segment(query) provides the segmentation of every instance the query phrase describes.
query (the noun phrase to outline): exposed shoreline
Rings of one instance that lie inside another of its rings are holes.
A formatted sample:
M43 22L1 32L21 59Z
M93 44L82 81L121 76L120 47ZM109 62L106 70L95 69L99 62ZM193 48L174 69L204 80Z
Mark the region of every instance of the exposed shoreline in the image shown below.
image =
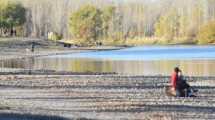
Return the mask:
M194 77L189 77L189 83L195 88L199 90L198 98L179 98L169 97L165 95L164 89L169 81L169 76L144 76L134 76L102 75L35 75L5 75L0 77L0 112L5 115L4 120L9 120L12 116L14 120L20 120L24 117L33 120L37 120L39 115L42 120L46 120L47 117L60 120L85 119L94 119L92 120L101 119L149 119L153 120L162 119L209 119L215 117L214 110L215 105L214 98L214 81L215 77L204 77L200 78Z
M1 47L0 56L1 54L0 60L17 59L21 59L34 57L38 57L56 55L71 54L76 53L94 51L115 50L117 50L125 48L126 47L108 46L90 47L74 47L68 48L64 47L59 43L54 43L56 42L41 39L23 38L4 38L4 40L0 40L0 49ZM31 48L32 42L35 42L36 44L34 51L35 52L31 52Z

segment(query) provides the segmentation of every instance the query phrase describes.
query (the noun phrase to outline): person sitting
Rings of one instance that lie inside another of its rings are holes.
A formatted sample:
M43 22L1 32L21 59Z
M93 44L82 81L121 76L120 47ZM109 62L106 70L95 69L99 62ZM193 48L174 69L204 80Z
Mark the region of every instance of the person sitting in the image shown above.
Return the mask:
M174 93L176 97L180 97L179 85L178 80L179 82L179 75L178 77L179 69L178 67L175 67L173 72L171 76L171 88Z
M198 91L194 89L187 83L187 81L184 77L181 70L179 70L178 75L178 81L179 79L178 84L178 88L180 92L181 90L180 94L182 94L179 96L184 97L194 97L196 96L192 94Z
M165 89L166 93L168 96L183 97L196 97L196 93L199 91L195 89L190 86L185 78L182 74L182 71L177 67L175 67L173 73L171 74L170 85L166 86Z

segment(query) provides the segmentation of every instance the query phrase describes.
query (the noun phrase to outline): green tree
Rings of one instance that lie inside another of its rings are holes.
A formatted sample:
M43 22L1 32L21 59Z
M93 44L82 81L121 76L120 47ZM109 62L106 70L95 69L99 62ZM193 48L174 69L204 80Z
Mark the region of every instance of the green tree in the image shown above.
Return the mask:
M215 43L215 20L214 20L212 21L211 21L201 27L198 33L198 40L199 44L204 44Z
M6 8L6 9L3 15L7 20L11 27L13 27L20 26L24 24L26 20L25 13L26 15L26 10L20 3L10 2Z
M0 0L0 25L1 33L6 30L8 31L12 29L14 29L19 26L21 26L25 23L26 19L25 14L26 16L26 10L20 3L12 1L7 0L3 1L4 0Z
M102 19L101 17L102 11L98 9L94 6L90 5L87 5L80 8L80 9L72 14L70 18L70 28L73 35L78 41L80 44L85 45L95 45L96 43L96 42L101 35L102 33Z
M1 29L0 33L1 31L0 36L3 32L3 28L6 28L8 25L6 20L4 16L4 12L7 6L7 2L9 2L5 0L4 2L4 0L0 0L0 31Z

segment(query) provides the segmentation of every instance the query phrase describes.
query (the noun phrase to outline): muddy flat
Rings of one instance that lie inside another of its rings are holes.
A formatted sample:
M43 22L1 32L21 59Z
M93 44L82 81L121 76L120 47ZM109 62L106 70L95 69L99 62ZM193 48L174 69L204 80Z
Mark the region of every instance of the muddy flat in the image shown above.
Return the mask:
M80 119L139 119L159 120L192 119L215 119L215 97L213 93L215 92L215 86L214 82L215 78L211 77L199 77L189 78L190 84L194 86L194 88L199 89L198 97L194 98L179 98L169 97L165 95L164 88L169 81L169 77L153 76L146 77L142 76L128 76L106 75L69 75L65 76L59 75L33 75L35 76L27 75L9 75L0 77L0 110L1 112L0 117L6 120L20 120L24 118L28 120L34 120L38 119L43 120L51 119L55 120Z
M109 46L105 46L89 47L80 47L78 46L66 47L61 43L49 40L44 39L30 38L26 38L18 37L16 38L0 38L0 50L1 48L0 55L0 61L3 60L23 58L34 57L47 56L51 55L68 54L84 52L89 51L95 51L112 50L116 50L121 49L126 47ZM32 50L32 44L35 43L34 52L30 51Z

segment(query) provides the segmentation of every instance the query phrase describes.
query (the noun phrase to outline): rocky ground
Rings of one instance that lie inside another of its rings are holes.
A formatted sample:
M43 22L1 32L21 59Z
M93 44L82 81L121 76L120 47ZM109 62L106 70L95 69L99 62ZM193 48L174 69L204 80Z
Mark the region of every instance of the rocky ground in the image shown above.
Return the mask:
M4 118L4 120L23 120L24 118L28 120L58 120L81 119L128 119L126 120L134 119L157 120L177 120L182 119L186 120L191 119L199 120L208 119L215 119L215 98L214 94L215 90L215 86L214 82L215 78L211 77L193 77L187 78L194 88L199 89L198 98L179 98L169 97L165 95L164 88L168 83L170 77L152 76L145 77L143 76L129 76L107 75L63 75L6 75L0 77L0 118Z

